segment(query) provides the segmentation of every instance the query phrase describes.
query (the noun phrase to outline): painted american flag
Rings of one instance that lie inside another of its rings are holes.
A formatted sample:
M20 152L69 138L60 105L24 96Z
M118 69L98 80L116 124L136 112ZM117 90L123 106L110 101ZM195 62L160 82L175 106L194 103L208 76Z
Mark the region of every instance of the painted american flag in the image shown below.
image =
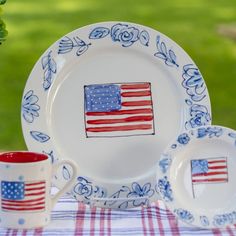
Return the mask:
M196 160L192 160L191 163L191 167L192 183L193 185L197 184L214 183L223 183L228 182L227 157L220 157L218 158L213 158Z
M31 211L29 212L36 211L43 211L45 208L45 190L46 188L45 181L35 181L31 182L15 181L2 181L1 184L1 207L3 211Z
M146 82L144 83L121 83L105 84L87 85L84 87L85 101L85 121L86 137L113 137L137 135L146 135L155 133L153 119L154 121L151 91L151 83Z

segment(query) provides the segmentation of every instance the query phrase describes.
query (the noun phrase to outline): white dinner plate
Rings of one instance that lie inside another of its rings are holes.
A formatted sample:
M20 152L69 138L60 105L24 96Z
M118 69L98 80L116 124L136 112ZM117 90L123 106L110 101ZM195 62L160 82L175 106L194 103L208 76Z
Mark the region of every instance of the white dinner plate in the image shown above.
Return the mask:
M162 155L159 163L159 167L157 171L157 190L162 198L165 202L170 210L181 220L192 225L205 228L219 228L234 224L236 223L236 132L231 129L218 126L207 126L199 128L180 134L174 142L169 145Z
M73 196L82 201L102 207L121 208L127 208L146 204L159 198L155 190L156 174L156 166L160 155L171 138L181 131L211 123L211 113L209 97L205 83L197 67L188 55L175 43L163 34L150 28L132 23L116 22L104 22L83 27L68 34L57 41L43 54L34 67L25 86L22 103L22 124L25 141L29 150L47 153L53 161L70 158L78 162L80 174L72 191ZM66 165L57 175L54 181L55 185L61 187L70 176L70 168Z

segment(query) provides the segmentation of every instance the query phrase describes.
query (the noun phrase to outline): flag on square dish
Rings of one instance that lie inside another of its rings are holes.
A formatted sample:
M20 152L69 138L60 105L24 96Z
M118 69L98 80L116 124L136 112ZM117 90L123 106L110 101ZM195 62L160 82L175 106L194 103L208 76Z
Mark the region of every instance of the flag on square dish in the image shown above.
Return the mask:
M153 111L151 93L151 83L117 83L115 84L107 84L87 85L84 87L85 99L85 121L86 137L114 137L136 135L143 135L154 134Z
M20 181L2 181L1 184L1 207L3 211L43 211L45 208L45 181L26 182Z
M218 158L213 158L196 160L192 160L191 162L191 166L192 184L216 183L223 183L228 182L227 157L220 157Z

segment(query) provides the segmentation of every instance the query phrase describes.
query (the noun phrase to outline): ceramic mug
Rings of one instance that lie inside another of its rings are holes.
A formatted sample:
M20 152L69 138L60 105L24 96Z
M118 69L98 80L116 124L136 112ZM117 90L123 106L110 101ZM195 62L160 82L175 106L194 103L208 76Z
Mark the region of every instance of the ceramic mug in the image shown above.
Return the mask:
M71 188L77 175L77 166L73 161L67 160L62 161L53 165L51 163L47 155L33 152L9 152L0 154L0 192L1 196L0 201L0 227L3 227L19 229L26 229L46 226L50 221L50 212L60 196ZM60 166L65 164L70 165L73 171L72 177L70 179L60 191L55 195L51 197L51 180L53 175Z

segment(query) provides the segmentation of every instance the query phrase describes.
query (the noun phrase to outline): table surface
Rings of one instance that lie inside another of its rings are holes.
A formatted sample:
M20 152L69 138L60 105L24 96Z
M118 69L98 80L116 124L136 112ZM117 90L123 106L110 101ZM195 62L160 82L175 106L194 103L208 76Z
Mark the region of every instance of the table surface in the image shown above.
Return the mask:
M87 235L91 236L96 235L104 235L108 236L113 235L132 235L136 236L143 235L147 236L156 235L166 236L167 235L175 236L182 235L225 235L229 236L236 235L236 225L223 229L213 229L211 230L195 228L184 225L180 222L177 222L174 216L166 208L162 201L154 202L150 207L144 208L136 208L125 210L114 210L97 208L82 204L68 196L64 196L58 201L51 214L51 222L47 227L30 230L0 229L0 235L11 236L24 235L63 235L67 236L74 235Z

